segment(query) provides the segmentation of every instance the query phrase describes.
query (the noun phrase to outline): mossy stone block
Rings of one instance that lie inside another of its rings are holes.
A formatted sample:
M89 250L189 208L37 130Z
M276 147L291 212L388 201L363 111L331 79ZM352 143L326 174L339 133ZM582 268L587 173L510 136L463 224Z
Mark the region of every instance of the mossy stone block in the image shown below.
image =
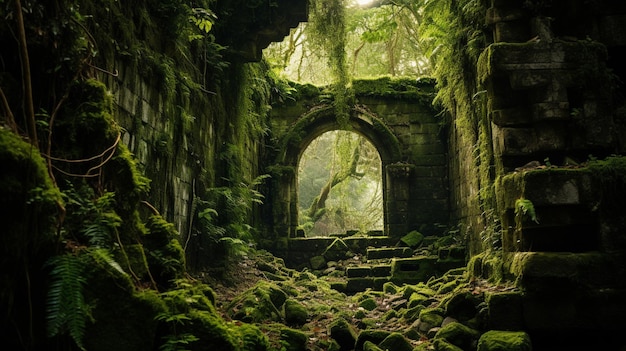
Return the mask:
M347 267L346 270L346 275L348 278L361 277L366 277L371 275L371 267L369 266L360 266L356 267Z
M349 278L347 282L346 289L347 292L357 292L364 291L370 288L373 288L374 284L373 278L369 277L366 277L362 278Z
M289 328L283 328L280 332L281 343L285 351L301 351L306 350L306 346L308 341L308 336L302 331Z
M387 294L396 294L401 288L392 282L388 282L383 285L383 292Z
M411 231L399 240L407 246L413 248L417 248L422 243L424 239L424 235L417 231Z
M492 330L483 334L480 338L478 344L478 351L532 351L532 344L529 336L526 332L516 331L508 331Z
M436 267L437 257L435 256L419 256L421 257L403 258L397 258L392 261L391 281L399 285L404 284L413 284L428 281L429 278L437 274L438 271Z
M400 333L394 332L388 336L378 345L381 349L385 350L404 351L412 351L412 347L409 341Z
M368 311L372 311L372 310L376 309L377 305L376 301L372 298L369 298L365 299L359 303L359 307L361 307Z
M479 332L464 325L458 322L452 322L443 326L436 334L434 338L437 339L443 339L452 344L464 350L471 348L479 338L481 336Z
M322 254L327 261L337 261L351 257L351 251L343 240L337 238L328 246Z
M377 330L367 329L361 331L358 336L356 342L355 346L355 350L358 351L365 350L364 344L367 342L373 343L373 344L377 345L383 341L387 337L392 333L385 330Z
M327 262L324 256L319 255L317 256L313 256L309 261L310 265L313 270L318 270L326 268L327 264Z
M305 306L293 299L287 299L284 304L285 317L285 321L290 325L302 325L306 323L309 317L309 314Z
M433 345L436 351L461 351L465 350L451 343L444 339L436 339L434 340L433 341Z
M353 328L347 321L342 318L338 318L331 323L329 327L330 332L330 336L339 344L342 350L352 350L354 347L356 341L357 335L356 331Z
M485 298L488 308L488 327L501 329L502 330L520 330L524 325L522 292L490 292L485 294Z
M385 351L379 347L374 343L370 341L366 341L363 345L361 350L365 351ZM360 351L359 349L355 349L358 351Z

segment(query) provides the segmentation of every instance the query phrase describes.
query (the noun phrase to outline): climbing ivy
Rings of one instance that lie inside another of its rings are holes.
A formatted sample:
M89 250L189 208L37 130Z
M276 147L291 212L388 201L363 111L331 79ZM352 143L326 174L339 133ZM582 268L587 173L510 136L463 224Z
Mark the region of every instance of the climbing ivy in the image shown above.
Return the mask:
M483 240L484 249L499 248L500 227L496 207L494 184L495 179L493 152L491 140L491 126L487 117L487 98L477 76L479 57L488 43L485 34L484 20L488 5L486 0L425 0L423 20L420 29L423 46L430 54L434 77L437 81L437 91L435 102L445 109L443 124L453 129L461 149L466 151L469 164L473 169L470 173L478 176L465 181L479 196L468 199L470 208L481 209L474 223L467 223L471 232L480 232Z

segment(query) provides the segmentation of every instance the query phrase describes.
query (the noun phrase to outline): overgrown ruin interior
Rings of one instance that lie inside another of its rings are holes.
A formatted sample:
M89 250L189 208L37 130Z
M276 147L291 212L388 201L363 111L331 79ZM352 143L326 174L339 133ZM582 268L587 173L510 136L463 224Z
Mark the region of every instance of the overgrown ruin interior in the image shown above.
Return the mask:
M0 208L3 227L0 245L0 343L2 350L289 350L450 350L626 350L626 234L626 3L609 0L375 0L369 7L411 12L420 23L380 28L419 33L432 67L428 75L360 77L347 80L343 21L349 0L39 1L0 1ZM353 131L373 144L381 159L383 230L348 230L327 236L309 236L299 221L298 167L305 149L323 133L338 130ZM283 41L298 26L311 21L330 50L327 70L336 81L322 85L293 82L279 76L264 56L269 44Z

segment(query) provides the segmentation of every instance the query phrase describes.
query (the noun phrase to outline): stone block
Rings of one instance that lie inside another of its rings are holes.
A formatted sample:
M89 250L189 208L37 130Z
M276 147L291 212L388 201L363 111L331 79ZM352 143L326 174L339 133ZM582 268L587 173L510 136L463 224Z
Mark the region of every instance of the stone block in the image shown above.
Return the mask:
M436 264L437 256L431 257L421 256L423 257L405 258L397 258L392 261L391 281L399 285L403 283L416 283L426 281L431 277L437 274Z
M371 275L371 267L369 266L360 266L356 267L347 267L346 270L346 275L348 278L352 278L367 277Z
M372 248L367 250L367 260L379 259L400 258L406 258L412 256L413 252L410 248L404 247L394 247L390 248Z
M514 107L516 108L511 108L495 110L491 112L491 118L494 123L499 126L511 126L529 124L533 118L530 113L525 107Z
M375 277L387 277L391 275L391 265L376 265L371 267L371 275Z
M501 155L507 156L518 155L524 155L529 154L535 151L537 142L536 141L535 131L531 128L502 128L494 127L493 132L495 141L498 145Z
M523 297L521 292L494 292L485 292L485 298L488 307L487 322L487 329L513 330L519 330L523 329L524 325L522 302Z
M622 254L611 254L594 252L586 253L551 252L526 252L524 253L516 253L513 257L510 270L513 276L517 278L517 284L528 292L560 291L592 286L598 288L626 288L626 268L623 264L626 260L626 256Z
M346 285L346 292L351 293L359 292L374 288L374 278L370 277L361 277L359 278L348 278Z

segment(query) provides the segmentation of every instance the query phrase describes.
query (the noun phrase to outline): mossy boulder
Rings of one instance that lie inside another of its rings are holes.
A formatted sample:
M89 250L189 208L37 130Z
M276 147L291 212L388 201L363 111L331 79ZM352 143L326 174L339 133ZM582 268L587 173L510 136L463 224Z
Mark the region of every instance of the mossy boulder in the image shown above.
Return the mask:
M327 261L337 261L349 258L351 255L350 250L343 240L337 238L326 248L322 255Z
M384 351L384 350L377 346L374 342L368 341L366 341L363 346L361 350L364 351Z
M373 343L377 345L383 341L387 337L392 333L385 330L377 330L367 329L361 331L358 336L355 345L355 350L358 351L365 350L364 345L367 341Z
M409 341L400 333L394 332L388 336L378 345L381 349L385 350L402 351L412 351L412 347Z
M481 301L479 298L470 291L466 289L462 289L455 292L451 298L447 299L444 307L446 316L450 316L461 321L466 321L475 317L478 311L478 306Z
M452 322L443 326L435 335L434 339L443 339L452 344L464 350L468 350L474 348L480 336L479 332L464 325L460 323L456 322Z
M532 344L529 336L526 332L516 331L506 331L492 330L483 334L480 338L478 344L478 351L532 351Z
M353 327L343 318L338 318L329 325L330 336L341 346L341 350L352 350L354 347L357 338L357 334Z
M417 327L420 332L426 332L431 328L440 326L444 319L443 314L443 310L440 308L425 308L420 312Z
M282 321L282 316L281 309L287 298L286 293L279 287L273 283L265 281L260 281L254 286L243 293L233 300L227 307L226 311L231 318L250 323L254 322L259 323L266 321Z
M307 343L308 337L305 333L299 330L288 328L283 328L280 332L281 343L283 347L284 351L302 351L306 350Z
M285 320L287 324L292 325L302 325L306 323L309 317L309 314L305 306L299 302L293 299L287 299L284 304Z
M309 261L310 265L313 270L320 270L326 268L327 264L327 262L324 256L319 255L317 256L313 256Z
M463 351L465 350L451 343L444 339L434 339L432 343L434 347L435 350L440 351Z
M360 302L359 305L359 306L368 311L372 311L377 308L377 303L375 299L370 297L368 297Z

